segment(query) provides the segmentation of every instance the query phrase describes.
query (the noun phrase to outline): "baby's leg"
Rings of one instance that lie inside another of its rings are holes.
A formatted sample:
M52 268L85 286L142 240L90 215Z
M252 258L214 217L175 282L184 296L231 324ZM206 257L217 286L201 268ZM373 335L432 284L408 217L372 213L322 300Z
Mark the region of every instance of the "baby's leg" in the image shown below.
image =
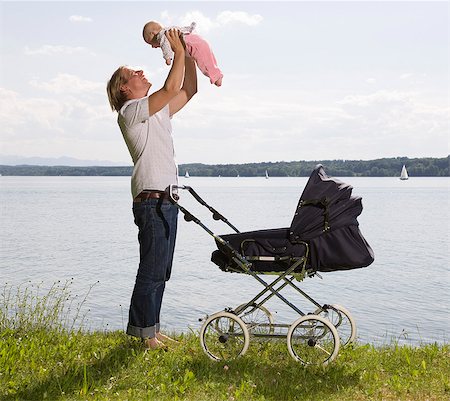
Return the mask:
M220 69L218 68L216 59L207 41L206 41L198 35L194 34L184 35L186 46L188 53L196 62L198 67L202 73L210 78L210 82L220 86L222 82L223 75Z

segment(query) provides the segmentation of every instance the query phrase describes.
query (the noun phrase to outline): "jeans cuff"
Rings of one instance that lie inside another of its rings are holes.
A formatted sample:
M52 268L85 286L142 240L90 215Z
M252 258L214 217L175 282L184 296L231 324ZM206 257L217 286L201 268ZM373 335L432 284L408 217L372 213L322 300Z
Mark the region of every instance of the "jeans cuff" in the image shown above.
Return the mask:
M142 328L134 326L128 324L126 333L135 337L142 338L153 338L156 336L156 332L159 330L159 324L152 326L144 328ZM158 325L158 330L156 328Z

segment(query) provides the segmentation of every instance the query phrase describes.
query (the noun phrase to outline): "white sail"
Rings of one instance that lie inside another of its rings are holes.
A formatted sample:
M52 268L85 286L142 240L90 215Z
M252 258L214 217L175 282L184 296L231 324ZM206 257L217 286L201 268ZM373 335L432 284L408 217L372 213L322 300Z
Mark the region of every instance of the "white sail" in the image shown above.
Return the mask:
M401 171L400 180L408 180L409 177L405 166L404 164Z
M189 178L190 176L187 170L186 170L185 174L185 178Z
M267 169L265 172L265 178L268 179L269 177Z

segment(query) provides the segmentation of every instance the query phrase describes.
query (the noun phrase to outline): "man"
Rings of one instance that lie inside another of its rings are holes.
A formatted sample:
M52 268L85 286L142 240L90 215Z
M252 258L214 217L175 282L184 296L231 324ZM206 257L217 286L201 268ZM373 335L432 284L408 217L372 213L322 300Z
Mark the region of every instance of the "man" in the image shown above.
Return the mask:
M195 62L185 55L185 50L178 30L172 29L165 33L174 52L173 64L162 88L149 95L151 84L141 71L122 66L115 71L107 85L108 96L112 109L118 112L118 122L134 164L131 184L134 220L139 229L140 261L130 305L127 334L143 339L145 346L150 349L166 348L164 341L174 341L160 332L160 311L166 281L170 278L177 226L177 208L169 200L165 189L172 184L177 184L178 170L174 157L174 150L172 136L171 117L186 105L197 91L197 80Z

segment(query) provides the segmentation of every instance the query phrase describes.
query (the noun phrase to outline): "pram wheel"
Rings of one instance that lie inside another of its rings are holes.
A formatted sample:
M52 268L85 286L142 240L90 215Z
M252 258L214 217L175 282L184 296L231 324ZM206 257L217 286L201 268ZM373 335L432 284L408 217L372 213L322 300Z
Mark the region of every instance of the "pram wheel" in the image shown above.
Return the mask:
M214 314L208 317L202 326L200 332L200 339L201 345L206 354L212 359L217 361L234 359L245 354L249 345L249 333L245 323L237 316L231 313L222 311Z
M247 326L250 335L263 335L272 334L274 331L274 322L273 317L271 313L268 309L261 305L250 305L242 311L239 310L247 304L243 304L234 309L235 311L239 311L238 315L244 322Z
M333 325L326 319L320 316L314 315L306 315L296 320L290 327L287 336L287 341L288 351L295 360L300 362L305 365L326 365L333 360L338 355L340 341L337 331Z
M328 308L320 309L316 310L315 314L323 317L329 320L336 328L340 338L340 345L345 346L356 339L356 324L352 316L348 310L342 306L334 304L332 305L328 305Z

